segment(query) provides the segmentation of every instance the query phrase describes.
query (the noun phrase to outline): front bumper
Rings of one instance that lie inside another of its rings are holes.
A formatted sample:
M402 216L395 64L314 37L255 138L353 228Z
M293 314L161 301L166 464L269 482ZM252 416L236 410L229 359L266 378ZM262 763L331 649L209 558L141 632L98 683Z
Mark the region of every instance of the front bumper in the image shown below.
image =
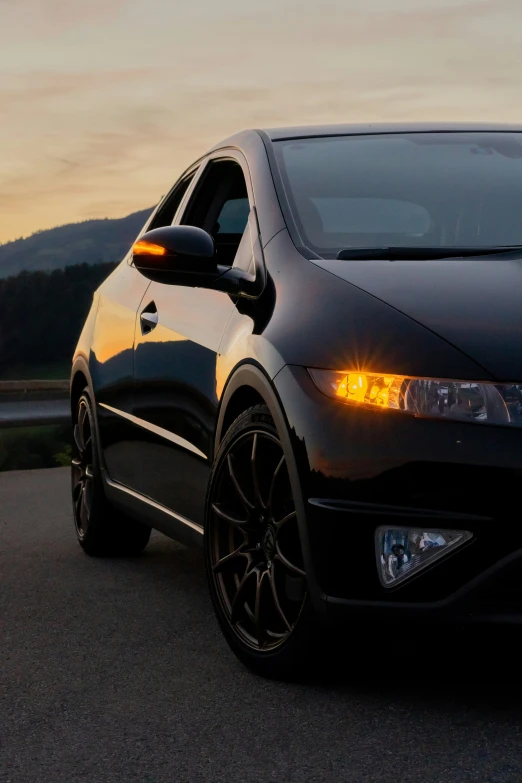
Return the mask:
M287 366L275 377L275 385L287 417L304 506L303 547L313 599L333 617L350 612L381 616L403 614L442 619L451 615L466 621L522 622L522 535L520 489L522 485L522 429L423 419L392 411L373 411L331 400L318 391L304 368ZM379 526L469 530L474 536L468 543L394 588L383 588L378 577L375 549L375 531Z

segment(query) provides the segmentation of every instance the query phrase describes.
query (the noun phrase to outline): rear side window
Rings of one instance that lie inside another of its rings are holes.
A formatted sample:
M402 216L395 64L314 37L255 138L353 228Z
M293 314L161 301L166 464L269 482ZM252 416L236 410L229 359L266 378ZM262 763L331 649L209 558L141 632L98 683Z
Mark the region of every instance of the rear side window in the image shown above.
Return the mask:
M160 227L171 225L178 209L195 175L196 171L194 171L179 182L165 202L158 211L149 227L149 230Z

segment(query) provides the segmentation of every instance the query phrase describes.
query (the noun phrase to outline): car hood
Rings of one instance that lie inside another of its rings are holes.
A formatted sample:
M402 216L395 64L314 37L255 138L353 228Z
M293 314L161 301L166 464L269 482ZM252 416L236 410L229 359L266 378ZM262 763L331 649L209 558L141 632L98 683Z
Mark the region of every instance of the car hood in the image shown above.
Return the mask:
M314 259L313 263L378 298L420 323L456 347L480 365L497 380L522 381L522 258L496 258L459 259L428 261L362 261Z

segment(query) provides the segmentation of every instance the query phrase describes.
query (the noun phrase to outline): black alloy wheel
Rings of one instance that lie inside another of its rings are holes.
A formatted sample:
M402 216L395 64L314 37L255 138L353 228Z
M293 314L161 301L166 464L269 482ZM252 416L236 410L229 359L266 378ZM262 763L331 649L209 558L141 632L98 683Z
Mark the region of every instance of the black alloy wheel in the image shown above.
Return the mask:
M130 556L140 554L146 546L150 537L151 529L140 523L128 518L110 505L105 496L99 463L99 457L94 416L88 390L85 389L77 404L73 422L73 433L71 475L74 522L79 543L87 554L94 556L119 555Z
M90 412L86 397L82 396L78 404L76 420L73 433L72 483L74 519L79 540L83 540L87 531L92 510L93 496L93 447Z
M296 656L304 660L302 645L295 632L308 614L307 585L296 511L285 455L272 419L266 406L256 406L243 414L236 420L222 442L212 475L207 500L205 543L207 572L214 606L223 631L233 650L250 668L269 676L286 675Z

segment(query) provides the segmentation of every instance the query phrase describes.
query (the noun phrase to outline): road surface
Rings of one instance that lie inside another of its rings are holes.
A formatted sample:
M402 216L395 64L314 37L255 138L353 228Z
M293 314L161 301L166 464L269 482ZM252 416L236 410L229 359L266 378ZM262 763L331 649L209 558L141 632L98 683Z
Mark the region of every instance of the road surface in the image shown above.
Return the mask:
M518 652L506 666L503 652L491 658L491 646L476 645L471 654L457 650L449 639L444 664L427 663L421 654L395 663L387 651L397 637L390 635L368 660L367 670L357 669L323 682L290 684L263 681L244 670L229 653L217 629L206 592L202 557L155 533L145 555L135 560L97 560L86 557L75 543L68 496L68 470L62 469L0 473L0 782L5 783L306 783L519 783L522 779L522 742Z

